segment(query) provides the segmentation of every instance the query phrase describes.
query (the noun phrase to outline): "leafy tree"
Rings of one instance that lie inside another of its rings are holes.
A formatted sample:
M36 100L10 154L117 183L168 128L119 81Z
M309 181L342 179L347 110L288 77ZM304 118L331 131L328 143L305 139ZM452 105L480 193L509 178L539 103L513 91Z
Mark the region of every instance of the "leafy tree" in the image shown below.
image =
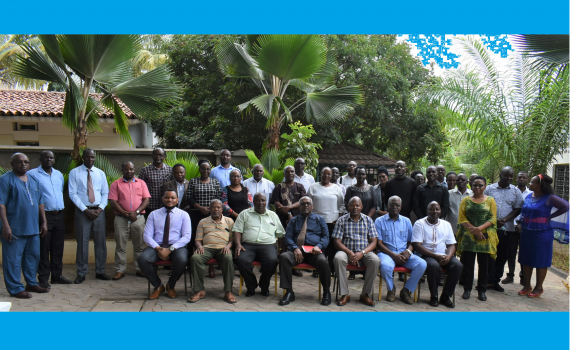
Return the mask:
M87 135L89 131L99 130L97 110L103 107L113 111L116 129L121 138L128 143L132 144L128 129L129 121L117 99L119 99L140 118L149 120L160 109L160 101L178 97L178 89L171 81L167 66L161 66L147 73L134 77L130 62L141 48L140 36L136 35L38 35L45 53L36 46L25 44L21 47L27 56L15 64L14 72L21 77L57 83L65 87L66 95L63 116L63 124L73 132L74 140L73 159L80 162L80 148L87 148ZM96 99L90 94L96 91L102 94Z
M291 128L291 134L281 134L282 144L279 157L281 160L291 158L295 159L296 158L301 157L305 160L307 172L312 173L317 170L318 164L318 155L317 150L322 148L319 144L308 141L315 133L314 129L312 125L304 126L298 121L288 126Z
M25 44L38 47L41 51L42 47L36 35L12 35L0 34L0 86L6 86L9 88L29 88L38 89L45 84L45 82L26 78L14 74L13 67L19 56L25 56L26 54L20 45Z

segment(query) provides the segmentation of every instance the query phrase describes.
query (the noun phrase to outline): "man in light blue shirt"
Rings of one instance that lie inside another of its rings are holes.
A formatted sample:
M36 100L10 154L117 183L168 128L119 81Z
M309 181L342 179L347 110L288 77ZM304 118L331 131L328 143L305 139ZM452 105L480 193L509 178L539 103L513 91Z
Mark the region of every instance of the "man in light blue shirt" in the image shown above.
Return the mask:
M252 167L253 177L243 181L243 185L248 188L249 192L253 195L257 193L263 193L268 198L270 198L272 194L275 187L274 183L264 178L263 179L264 172L264 168L262 164L257 164ZM271 208L270 207L269 201L267 201L267 209Z
M29 171L28 174L35 178L39 183L42 194L45 201L45 212L48 230L46 235L40 237L40 260L38 270L38 278L40 286L44 288L50 288L51 286L48 281L51 273L51 283L58 284L71 284L72 282L65 278L62 274L62 270L63 266L62 261L64 249L65 223L63 190L64 184L64 178L62 173L53 167L55 160L55 156L53 152L48 150L43 150L40 155L40 166Z
M238 168L231 166L230 161L231 163L231 153L228 149L223 149L220 153L220 162L221 164L215 167L211 170L210 177L215 178L219 181L221 189L229 185L230 185L230 181L229 177L232 170L237 169Z
M107 251L105 233L105 217L104 208L107 206L109 189L105 173L94 166L96 154L94 150L90 149L84 149L82 156L84 164L72 170L69 175L69 194L70 198L77 208L75 212L75 229L77 244L76 264L77 270L77 277L74 283L79 284L83 282L88 271L88 261L89 241L90 233L93 232L93 236L95 252L96 272L96 278L103 280L111 280L111 277L107 276L105 272L105 266L107 255Z
M420 279L427 267L427 263L421 258L413 254L413 246L411 242L413 231L410 219L399 214L401 207L401 199L397 196L391 196L388 201L388 213L380 217L375 220L375 225L379 235L378 243L378 247L381 252L377 254L381 261L380 272L381 276L386 282L388 291L387 292L386 300L391 302L395 301L395 295L396 291L393 280L392 274L396 265L404 267L412 270L411 275L400 293L400 297L403 302L407 304L413 304L413 299L411 295L415 290Z

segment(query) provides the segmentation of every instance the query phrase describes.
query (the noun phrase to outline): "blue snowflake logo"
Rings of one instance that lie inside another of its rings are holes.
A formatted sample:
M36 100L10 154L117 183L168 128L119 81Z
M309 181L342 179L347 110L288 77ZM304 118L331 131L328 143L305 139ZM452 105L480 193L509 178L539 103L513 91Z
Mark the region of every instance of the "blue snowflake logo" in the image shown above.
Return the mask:
M484 42L488 49L497 54L500 54L502 58L506 58L508 54L508 51L514 51L510 43L506 34L499 35L481 35L481 40Z

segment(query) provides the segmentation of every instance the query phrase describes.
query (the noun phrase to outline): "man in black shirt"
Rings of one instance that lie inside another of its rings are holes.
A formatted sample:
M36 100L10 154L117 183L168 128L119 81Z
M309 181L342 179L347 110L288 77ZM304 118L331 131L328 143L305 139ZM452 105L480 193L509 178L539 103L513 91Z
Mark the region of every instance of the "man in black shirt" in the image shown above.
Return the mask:
M402 199L400 215L410 218L410 214L412 210L414 193L417 185L413 179L405 176L406 172L406 164L402 160L395 163L395 177L389 180L384 187L385 194L385 198L389 198L396 195Z
M444 220L449 209L449 193L446 186L437 181L437 168L434 166L428 166L426 173L427 182L417 187L413 199L413 209L418 218L419 219L427 216L427 205L433 201L435 201L441 206L441 218Z

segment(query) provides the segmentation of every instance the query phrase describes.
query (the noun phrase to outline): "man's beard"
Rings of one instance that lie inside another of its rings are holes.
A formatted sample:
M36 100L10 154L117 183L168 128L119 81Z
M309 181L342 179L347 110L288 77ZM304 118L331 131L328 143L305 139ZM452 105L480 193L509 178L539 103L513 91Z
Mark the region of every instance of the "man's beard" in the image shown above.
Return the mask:
M165 205L165 208L169 210L173 210L171 209L176 208L176 205L170 206Z

